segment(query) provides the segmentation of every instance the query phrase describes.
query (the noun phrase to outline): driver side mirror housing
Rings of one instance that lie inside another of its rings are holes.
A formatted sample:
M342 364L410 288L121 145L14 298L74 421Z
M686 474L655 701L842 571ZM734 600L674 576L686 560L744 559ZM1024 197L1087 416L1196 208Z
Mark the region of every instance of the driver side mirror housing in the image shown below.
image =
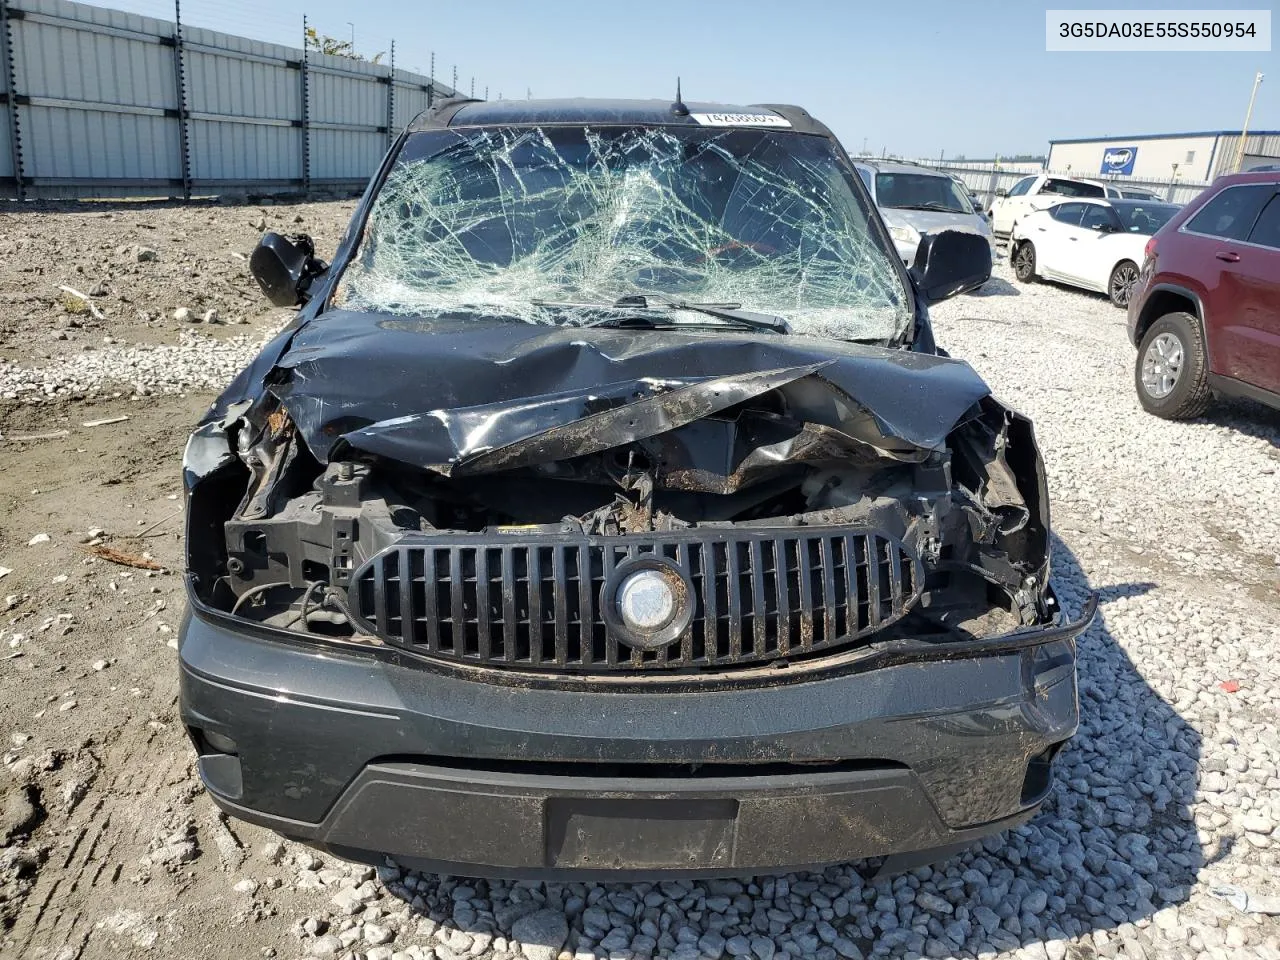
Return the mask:
M996 189L995 196L1001 198L1008 196L1008 189L1001 187Z
M268 231L262 237L249 260L250 271L268 300L276 306L289 307L305 304L309 298L308 290L313 279L328 269L328 264L315 257L314 241L307 235L287 237Z
M990 278L992 271L992 256L990 242L980 234L955 230L944 230L922 236L909 272L926 301L930 305L979 287Z

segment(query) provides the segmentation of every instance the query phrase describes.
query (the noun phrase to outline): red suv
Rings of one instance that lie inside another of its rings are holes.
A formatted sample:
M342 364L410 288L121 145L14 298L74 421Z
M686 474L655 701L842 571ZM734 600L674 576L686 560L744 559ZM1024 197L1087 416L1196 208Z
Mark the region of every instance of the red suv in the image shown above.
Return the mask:
M1223 176L1159 230L1146 245L1144 265L1128 306L1129 337L1138 350L1134 376L1139 399L1147 411L1168 419L1183 419L1203 414L1215 395L1246 396L1280 409L1280 169Z

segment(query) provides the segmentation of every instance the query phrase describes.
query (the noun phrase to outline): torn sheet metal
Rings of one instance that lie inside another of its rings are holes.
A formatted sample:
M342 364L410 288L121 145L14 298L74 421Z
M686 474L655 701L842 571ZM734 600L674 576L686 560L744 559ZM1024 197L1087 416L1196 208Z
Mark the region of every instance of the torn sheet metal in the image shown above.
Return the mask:
M578 329L467 320L414 321L334 310L300 329L268 378L269 389L281 400L311 452L324 463L337 444L422 467L473 460L464 472L504 469L517 463L496 453L487 462L479 454L531 440L607 410L608 436L580 435L577 448L560 444L557 457L599 450L656 432L623 425L632 416L649 416L649 428L676 427L763 392L779 390L792 419L829 428L896 459L915 460L944 447L945 437L989 389L967 364L935 356L807 337L660 330ZM736 384L730 396L714 397L728 383Z
M613 383L586 394L572 392L537 398L529 403L486 405L455 410L441 410L380 423L348 434L343 439L355 448L423 466L446 475L486 473L591 454L676 429L814 373L826 363L816 363L798 367L706 379L675 386L653 381Z

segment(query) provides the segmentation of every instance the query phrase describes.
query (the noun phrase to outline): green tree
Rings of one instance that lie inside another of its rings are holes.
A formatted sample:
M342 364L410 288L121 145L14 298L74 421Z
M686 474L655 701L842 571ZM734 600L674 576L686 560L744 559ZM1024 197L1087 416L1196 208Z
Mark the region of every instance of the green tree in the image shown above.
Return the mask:
M306 48L315 50L323 54L328 55L348 58L361 61L367 60L375 64L380 63L385 54L381 51L369 59L354 50L351 42L320 34L315 27L307 27L305 33Z

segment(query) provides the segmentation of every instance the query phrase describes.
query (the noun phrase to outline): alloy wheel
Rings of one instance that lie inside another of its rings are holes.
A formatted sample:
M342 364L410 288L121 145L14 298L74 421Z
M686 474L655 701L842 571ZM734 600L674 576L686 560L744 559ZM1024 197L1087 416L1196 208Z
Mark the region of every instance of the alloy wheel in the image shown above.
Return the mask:
M1161 333L1151 341L1143 358L1142 381L1146 392L1154 399L1163 399L1172 392L1182 371L1184 360L1184 350L1181 341L1171 333Z
M1029 244L1024 243L1018 246L1015 252L1014 259L1014 268L1020 278L1029 276L1034 268L1032 249Z
M1111 279L1111 297L1114 303L1121 306L1127 306L1131 296L1133 288L1138 278L1138 272L1136 267L1127 264L1115 269Z

